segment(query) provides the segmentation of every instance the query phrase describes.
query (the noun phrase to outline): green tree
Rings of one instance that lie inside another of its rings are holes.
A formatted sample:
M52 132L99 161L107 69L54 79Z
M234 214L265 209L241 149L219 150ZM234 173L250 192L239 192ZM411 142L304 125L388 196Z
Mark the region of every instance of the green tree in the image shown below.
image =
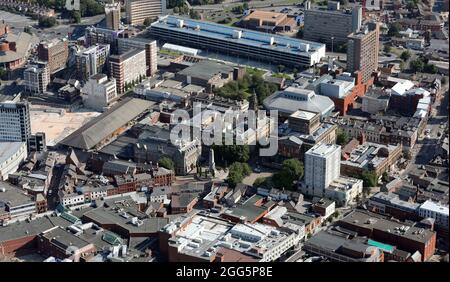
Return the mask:
M235 162L230 166L227 181L230 187L234 188L237 184L241 183L243 179L251 173L251 169L249 165L247 163Z
M249 146L245 145L221 145L219 146L213 146L214 149L215 159L217 162L223 165L225 164L225 162L229 164L232 163L237 162L241 162L245 163L249 160L250 154Z
M174 163L172 159L168 157L161 157L158 162L160 166L170 170L175 170L175 167Z
M339 0L340 4L340 5L345 6L347 6L349 4L349 0Z
M375 172L373 171L369 171L365 170L361 175L361 179L363 180L363 186L366 187L376 187L378 184L378 178Z
M411 61L410 62L410 69L414 72L422 72L425 66L423 61L419 58L418 59Z
M298 31L296 36L301 39L304 37L304 30L303 26L301 27L300 27Z
M397 23L394 23L389 26L388 35L388 36L392 37L396 37L400 36L400 32L402 28L400 24L396 22Z
M277 66L278 72L282 73L283 71L284 73L285 67L284 65L283 65L279 65Z
M145 19L143 23L144 26L147 27L151 25L154 21L154 19L150 17L149 17L145 18Z
M386 53L390 53L392 48L390 48L392 47L388 45L384 45L383 51Z
M338 129L336 139L336 144L341 145L341 146L347 144L350 140L350 139L347 133L341 129Z
M431 64L425 64L424 68L423 69L424 72L432 74L436 74L438 71L437 67L435 65Z
M170 9L178 7L183 7L185 5L184 0L168 0L167 3L167 8Z
M50 17L44 16L39 18L38 23L39 27L43 28L47 28L52 27L58 24L57 20L53 17Z
M71 15L75 23L80 23L81 21L81 15L79 11L72 11Z
M104 8L101 4L94 0L80 0L80 13L82 17L91 17L97 15L103 14L104 12Z
M173 12L177 14L181 11L180 10L179 7L174 7Z
M258 178L254 181L253 186L257 188L265 185L266 183L266 181L267 179L263 177L260 177Z
M411 57L411 53L407 50L406 50L402 52L400 56L400 58L404 61L408 61Z
M304 171L303 164L297 159L288 159L283 162L282 169L277 173L273 176L273 180L274 184L280 188L282 187L288 189L292 189L294 181L301 179L303 177Z
M190 18L199 20L200 18L201 20L201 16L199 12L193 9L192 8L189 12L189 14Z

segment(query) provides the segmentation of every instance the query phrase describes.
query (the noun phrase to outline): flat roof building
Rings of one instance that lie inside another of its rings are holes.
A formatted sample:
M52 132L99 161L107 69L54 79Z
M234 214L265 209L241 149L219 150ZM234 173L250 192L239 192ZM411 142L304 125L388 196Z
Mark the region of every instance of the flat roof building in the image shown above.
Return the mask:
M387 244L395 246L401 250L413 253L419 251L422 256L422 261L426 261L435 253L436 239L436 232L426 229L408 225L404 223L386 219L376 214L358 210L354 210L336 224L342 227L357 232L359 236L366 236L371 239Z
M305 11L304 22L304 39L325 43L329 46L334 45L333 49L337 51L336 47L346 43L348 34L356 31L360 28L362 19L362 14L361 16L362 8L359 6L355 6L352 11L348 10L341 10L337 7L333 9L309 9Z
M379 39L380 27L380 23L368 23L367 25L362 27L349 35L348 34L347 53L347 71L351 72L360 71L362 74L362 80L364 83L368 83L372 76L372 75L378 68Z
M325 45L318 43L274 35L269 35L262 33L253 31L238 29L213 23L203 22L175 16L166 16L160 18L151 25L150 34L165 41L201 49L209 49L259 60L268 61L275 64L282 64L290 66L303 67L309 67L319 62L321 58L325 56Z

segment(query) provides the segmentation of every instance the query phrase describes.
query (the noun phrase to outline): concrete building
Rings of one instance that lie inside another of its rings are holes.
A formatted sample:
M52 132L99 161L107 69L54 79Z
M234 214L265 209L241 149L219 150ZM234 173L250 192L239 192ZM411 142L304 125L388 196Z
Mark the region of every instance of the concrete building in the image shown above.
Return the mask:
M297 245L300 240L297 232L286 228L278 228L271 226L258 223L242 223L234 224L219 218L195 214L181 217L165 226L161 231L159 235L159 239L161 252L170 262L199 262L234 261L228 256L229 252L219 252L220 247L235 251L248 260L253 257L253 261L267 262L274 261L289 249Z
M144 49L145 53L147 70L146 75L151 76L155 75L157 71L157 44L156 40L152 40L144 38L136 37L130 38L117 38L118 46L118 51L120 55L134 48L139 49Z
M119 30L120 29L121 9L120 2L115 2L117 3L112 2L114 3L106 3L105 5L105 9L106 27L109 29L115 30Z
M32 94L40 94L44 93L47 89L47 87L50 82L50 75L48 65L46 62L42 63L38 62L28 66L24 71L24 87L26 91Z
M390 98L390 94L388 93L383 89L378 89L374 88L376 89L369 89L361 99L362 99L362 104L361 109L362 111L370 114L374 114L383 113L387 110Z
M8 179L8 175L16 172L22 162L26 159L27 155L27 146L25 142L0 142L0 180L4 181Z
M324 43L336 50L336 47L345 44L347 41L347 36L356 31L361 27L362 15L362 8L359 6L354 7L351 11L347 10L340 10L338 6L330 7L326 10L318 9L309 9L305 11L304 22L304 39Z
M132 25L136 25L143 24L146 18L156 19L156 18L165 14L166 12L166 0L126 0L126 14L127 22Z
M36 204L32 197L24 193L24 190L21 189L6 182L0 182L0 222L5 222L16 219L24 219L36 213Z
M333 144L318 144L305 153L305 171L304 184L301 189L301 192L308 195L322 197L326 188L336 179L340 176L340 158L341 150L340 146Z
M103 74L97 74L90 77L89 81L85 84L81 91L83 96L83 102L86 107L99 111L103 111L109 107L117 98L116 83L115 78L108 79L107 75Z
M89 47L96 44L109 44L112 53L117 52L117 41L119 37L123 37L124 30L121 29L117 30L102 28L91 26L85 28L85 47Z
M220 62L216 62L211 60L203 60L195 64L186 68L175 74L175 79L184 83L197 85L205 88L207 93L212 93L213 90L221 87L228 82L237 79L238 68Z
M86 81L93 75L99 73L103 73L105 70L107 65L107 61L110 54L110 46L105 44L96 44L84 50L80 51L77 55L77 71L78 75L81 80Z
M342 175L332 181L329 186L325 189L324 193L324 197L332 200L336 202L336 205L342 206L346 206L355 201L358 196L363 192L363 181L360 179L343 176Z
M151 24L150 35L166 42L183 45L195 48L211 50L222 52L226 54L242 56L246 58L257 60L267 61L272 64L282 64L287 66L300 67L310 67L319 62L325 55L325 45L319 43L263 33L259 32L239 29L232 27L174 16L166 16Z
M379 39L379 23L368 23L367 25L362 27L349 35L348 34L347 55L347 72L353 72L360 71L362 74L362 79L364 83L368 83L372 75L378 68Z
M69 56L68 43L67 39L60 39L56 38L49 41L45 41L40 43L37 49L38 55L39 60L44 61L48 63L49 74L51 75L65 68Z
M29 106L28 102L17 102L8 101L0 103L0 142L27 142L31 135L31 128L30 121Z
M129 84L139 82L139 79L145 78L147 69L146 64L146 59L145 50L133 49L121 55L116 55L110 56L109 60L110 68L110 76L115 78L117 87L117 92L121 94L127 90Z
M319 83L319 94L327 96L333 101L335 105L335 109L338 110L341 115L345 115L349 109L353 107L355 100L359 97L363 97L367 89L368 85L363 83L362 79L363 79L362 73L358 71L353 74L345 73L338 75L334 78L324 79Z
M289 116L288 120L289 126L291 129L300 133L309 135L316 131L320 126L321 125L320 120L320 114L318 113L303 111L298 110Z

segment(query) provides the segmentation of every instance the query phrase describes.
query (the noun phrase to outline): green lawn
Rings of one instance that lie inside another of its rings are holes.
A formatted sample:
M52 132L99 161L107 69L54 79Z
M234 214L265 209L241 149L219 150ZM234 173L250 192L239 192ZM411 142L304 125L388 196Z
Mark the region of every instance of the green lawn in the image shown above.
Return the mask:
M291 79L291 76L285 73L275 73L271 75L273 76L272 77L280 78Z

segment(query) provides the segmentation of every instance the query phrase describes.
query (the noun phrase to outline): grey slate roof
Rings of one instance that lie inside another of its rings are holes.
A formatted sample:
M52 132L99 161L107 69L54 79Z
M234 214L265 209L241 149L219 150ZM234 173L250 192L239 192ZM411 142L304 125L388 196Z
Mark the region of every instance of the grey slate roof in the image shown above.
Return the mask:
M91 120L80 128L64 139L59 143L68 146L87 150L91 149L119 128L126 124L137 117L155 104L153 102L135 98L128 98L117 104L117 105L106 112Z

